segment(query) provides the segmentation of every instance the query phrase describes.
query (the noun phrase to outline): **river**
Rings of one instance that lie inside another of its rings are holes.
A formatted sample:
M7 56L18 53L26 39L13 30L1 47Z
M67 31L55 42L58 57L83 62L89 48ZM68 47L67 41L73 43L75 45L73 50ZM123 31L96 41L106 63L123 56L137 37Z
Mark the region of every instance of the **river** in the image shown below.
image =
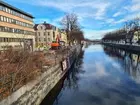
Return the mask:
M64 80L63 78L44 100L41 105L140 105L140 57L139 55L132 52L125 51L118 49L100 45L90 45L82 51L79 57L73 66L69 71L69 72Z

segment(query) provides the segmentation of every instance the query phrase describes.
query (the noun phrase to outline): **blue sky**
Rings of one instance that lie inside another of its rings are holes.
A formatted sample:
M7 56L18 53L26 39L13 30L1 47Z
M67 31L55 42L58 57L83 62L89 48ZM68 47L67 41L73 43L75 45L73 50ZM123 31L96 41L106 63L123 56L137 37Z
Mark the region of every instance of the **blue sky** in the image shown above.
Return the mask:
M37 23L41 23L45 21L52 24L57 26L60 27L59 22L66 13L72 13L70 12L77 14L79 19L79 22L83 28L84 33L86 38L94 39L98 39L102 38L105 33L123 27L123 23L126 21L133 19L135 17L140 17L140 0L2 0L4 1L31 14L35 17L34 22Z

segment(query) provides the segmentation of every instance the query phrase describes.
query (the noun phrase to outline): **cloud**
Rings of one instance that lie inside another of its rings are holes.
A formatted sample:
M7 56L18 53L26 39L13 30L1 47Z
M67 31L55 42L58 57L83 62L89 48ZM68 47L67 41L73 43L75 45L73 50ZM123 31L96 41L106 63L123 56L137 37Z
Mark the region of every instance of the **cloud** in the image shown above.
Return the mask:
M45 23L50 23L50 24L58 26L60 24L56 24L58 23L54 21L56 20L52 20L45 18L37 18L39 19L35 19L34 22L37 24L47 22Z
M87 0L89 1L85 0L27 0L29 1L23 0L11 0L14 1L24 3L26 3L32 5L39 6L50 7L58 9L61 11L66 12L64 13L73 12L77 14L79 15L77 16L84 17L90 17L95 18L101 20L99 19L103 19L104 15L106 14L106 10L108 9L111 4L111 3L106 0L101 1L97 0Z
M68 12L73 12L77 14L78 14L79 17L89 17L99 19L103 19L103 17L105 14L106 10L110 5L110 3L108 2L100 2L97 0L87 0L89 1L84 0L80 1L81 0L77 1L73 0L66 1L68 0L58 0L54 2L53 0L48 1L46 0L39 0L38 3L38 5L51 7L56 8L67 13Z
M135 19L135 18L140 17L140 12L135 12L137 13L130 14L117 21L115 21L115 24L123 23L124 22Z
M89 73L87 76L87 77L91 77L98 78L98 79L102 77L109 76L109 72L108 74L105 68L103 63L101 62L97 62L99 63L95 63L94 65L95 66L91 65L92 69L94 66L95 68L93 73Z
M130 8L132 12L135 12L140 10L140 0L132 0L132 4L131 8Z
M109 75L106 71L105 68L102 63L95 63L96 71L95 73L96 77L108 76Z
M130 20L136 17L140 16L140 0L127 0L129 1L123 0L114 0L112 3L112 0L4 0L6 1L14 4L18 3L17 5L22 3L27 6L32 5L33 8L43 8L44 12L43 10L40 14L42 16L37 15L37 12L41 12L39 11L43 9L41 9L37 11L32 11L35 9L31 9L34 16L38 18L35 18L35 23L41 23L45 21L54 25L59 26L59 21L61 20L65 13L72 12L76 13L78 15L79 21L82 27L84 27L84 29L85 37L93 39L101 39L106 32L109 32L118 28L122 25L122 23L128 20ZM52 7L52 10L49 14L45 9L51 10ZM26 9L29 10L29 9L30 8ZM60 15L55 15L58 14ZM52 18L53 16L53 20Z
M101 30L97 30L85 29L84 32L85 32L85 36L86 38L95 39L101 39L104 35L105 33L110 32L115 30L117 29L113 29Z
M34 19L34 22L37 23L41 23L45 22L49 23L52 22L48 19L46 18L37 18L39 19Z
M112 16L115 17L116 17L122 14L122 12L117 12Z
M87 47L89 48L85 51L89 53L89 52L93 52L91 53L95 52L99 52L103 50L103 48L99 45L95 45L97 46L93 46ZM93 66L92 64L91 66Z
M129 12L135 13L133 12L139 12L140 8L140 0L131 0L131 5L124 6L123 8Z
M63 17L58 17L58 18L51 20L53 19L44 18L40 18L34 19L34 22L37 24L47 22L45 23L49 23L58 27L61 28L60 26L60 22L62 18Z
M137 11L140 10L140 3L138 4L136 4L131 7L132 12L133 11Z
M112 65L115 69L120 70L121 67L120 64L113 62Z
M85 65L84 69L93 69L93 72L91 73L91 72L87 72L87 74L86 75L83 75L83 77L86 77L89 78L89 77L93 77L97 79L99 79L103 77L106 77L110 75L106 70L105 66L105 67L103 62L99 62L97 63L96 61L94 64L87 64ZM94 68L94 69L93 69Z
M110 19L106 19L105 22L110 24L114 24L115 23L115 19L111 18Z

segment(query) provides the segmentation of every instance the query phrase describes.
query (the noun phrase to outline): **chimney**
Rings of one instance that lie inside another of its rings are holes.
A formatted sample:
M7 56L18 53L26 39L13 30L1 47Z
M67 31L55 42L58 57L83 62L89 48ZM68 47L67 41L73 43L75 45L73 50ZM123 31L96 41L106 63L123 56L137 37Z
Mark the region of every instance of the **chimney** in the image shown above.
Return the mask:
M46 21L44 21L44 24L46 24Z

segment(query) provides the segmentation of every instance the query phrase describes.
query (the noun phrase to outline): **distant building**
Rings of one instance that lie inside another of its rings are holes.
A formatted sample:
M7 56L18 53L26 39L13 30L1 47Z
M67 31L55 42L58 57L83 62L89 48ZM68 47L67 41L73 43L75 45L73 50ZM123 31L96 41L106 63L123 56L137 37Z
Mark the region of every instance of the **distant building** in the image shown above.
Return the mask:
M51 46L49 45L53 42L51 41L58 41L59 40L60 42L61 38L61 30L55 26L52 25L48 23L45 22L40 24L35 24L34 28L35 32L36 40L36 47Z
M0 0L0 50L4 50L10 47L17 49L22 48L33 50L34 49L35 39L33 25L33 16L19 9Z
M140 30L136 30L134 33L132 41L134 42L132 43L135 43L140 44Z
M67 41L67 35L65 30L63 29L62 28L60 35L61 33L61 41L65 42L65 44L69 43Z

